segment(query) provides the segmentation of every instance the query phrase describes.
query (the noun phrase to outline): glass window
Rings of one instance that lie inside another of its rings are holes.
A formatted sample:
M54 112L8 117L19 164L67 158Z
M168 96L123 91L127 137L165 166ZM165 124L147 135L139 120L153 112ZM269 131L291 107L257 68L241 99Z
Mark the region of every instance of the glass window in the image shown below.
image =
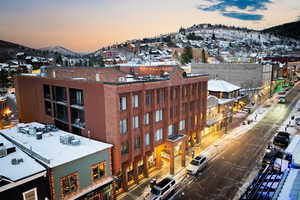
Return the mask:
M144 123L145 125L149 125L149 120L150 114L148 113L147 112L144 116Z
M150 135L151 134L147 133L145 135L145 146L150 145Z
M156 111L156 116L155 118L156 122L157 122L161 121L163 118L163 110L161 109Z
M127 100L126 96L121 96L120 99L120 110L123 111L127 109Z
M120 120L120 132L121 134L125 134L127 131L127 119L122 119L124 120Z
M51 102L47 101L44 101L45 105L45 111L46 115L52 116L52 109Z
M134 146L136 150L140 149L141 147L141 137L140 136L136 136L135 138L135 142Z
M50 95L50 86L48 85L43 85L44 93L44 98L50 99L51 98Z
M98 163L92 166L92 177L94 181L104 176L105 176L105 161Z
M175 127L172 123L172 125L169 125L168 128L168 136L171 136L175 134Z
M121 155L123 155L128 154L129 150L129 146L128 141L124 141L126 142L122 142L121 145Z
M71 194L69 193L76 192L78 189L78 179L77 174L73 174L66 176L61 179L61 186L62 186L61 190L63 194L64 195Z
M23 200L38 200L37 192L37 188L34 188L25 192L23 192Z
M185 128L185 120L181 120L179 123L179 130L184 130Z
M151 106L152 102L152 91L147 91L146 94L146 106Z
M139 128L139 117L138 116L134 116L132 120L133 126L134 129Z
M162 140L163 136L163 129L161 128L157 130L156 129L155 140L156 141Z
M134 108L138 108L139 103L138 105L139 97L136 93L136 95L133 95L132 98L132 107Z

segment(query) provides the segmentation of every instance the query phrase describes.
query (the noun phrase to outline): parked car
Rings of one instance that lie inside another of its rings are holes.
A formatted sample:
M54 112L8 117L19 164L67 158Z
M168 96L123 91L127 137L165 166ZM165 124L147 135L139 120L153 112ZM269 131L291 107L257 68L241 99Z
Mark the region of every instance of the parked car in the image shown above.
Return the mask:
M275 138L274 136L273 143L273 144L278 146L282 148L286 148L289 144L290 140L289 137L283 136L276 136Z
M274 162L276 158L276 152L272 150L272 151L266 153L263 158L262 163L262 168L264 168L268 165L272 165Z
M289 84L290 86L294 86L294 82L290 82Z
M277 136L286 137L290 139L290 134L288 132L280 131L277 133ZM299 119L300 119L300 118L299 117Z
M286 94L286 92L285 91L281 91L278 93L279 97L281 96L285 96Z
M156 181L153 181L151 184L151 193L149 199L152 200L158 200L167 199L168 196L172 193L174 193L176 185L174 184L176 183L174 179L170 177L167 177L163 179L159 182L157 184Z
M193 175L197 174L199 172L207 166L207 158L205 156L201 155L200 155L198 156L197 156L193 159L192 160L187 167L187 173Z

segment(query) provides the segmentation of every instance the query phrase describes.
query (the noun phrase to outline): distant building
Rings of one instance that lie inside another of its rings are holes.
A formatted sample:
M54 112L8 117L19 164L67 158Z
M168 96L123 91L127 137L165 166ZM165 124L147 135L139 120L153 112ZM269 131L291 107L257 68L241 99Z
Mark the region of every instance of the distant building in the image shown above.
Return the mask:
M20 121L25 122L35 121L54 124L61 129L80 135L113 144L113 175L117 176L116 188L120 193L149 175L151 171L166 165L171 168L169 173L173 174L185 165L186 149L190 148L195 144L201 142L201 133L206 123L207 83L207 74L188 74L178 67L174 67L171 71L160 74L152 74L149 70L147 75L124 72L116 68L48 68L42 73L42 77L34 76L18 76L16 80L16 95ZM175 157L181 157L181 166L175 168Z
M206 63L208 58L208 53L204 49L196 48L192 48L192 52L193 60L194 63ZM184 51L184 48L173 48L172 51L172 57L175 59L180 60L180 58Z
M227 81L240 87L240 93L242 93L249 96L250 101L257 103L259 103L269 97L272 77L272 65L268 64L264 65L258 64L239 64L223 63L221 64L192 64L191 71L193 73L209 73L209 79L215 79L215 78Z
M47 168L47 173L49 180L49 186L50 192L51 199L55 200L72 199L112 199L112 184L113 180L111 172L111 151L112 145L86 138L59 130L51 126L46 126L39 123L33 122L25 124L19 124L15 127L7 129L1 130L0 134L12 142L16 146ZM16 170L16 175L26 175L23 171L36 169L36 167L27 163L27 160L23 160L26 165L26 169L22 170ZM1 169L10 169L7 164L1 165ZM44 198L35 198L38 199L46 199Z
M44 167L35 160L25 153L18 147L7 138L0 134L0 199L7 200L11 199L30 200L34 200L41 199L43 200L50 199L49 186L49 181L47 175L47 171L45 167Z

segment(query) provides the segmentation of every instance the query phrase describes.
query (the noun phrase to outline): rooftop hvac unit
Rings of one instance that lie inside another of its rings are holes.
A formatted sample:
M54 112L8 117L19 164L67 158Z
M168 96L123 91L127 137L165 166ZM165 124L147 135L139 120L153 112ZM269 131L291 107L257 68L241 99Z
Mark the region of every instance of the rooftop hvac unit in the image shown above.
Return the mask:
M71 144L75 146L76 145L80 145L80 141L81 140L75 139L71 141Z
M43 133L40 132L36 133L36 138L37 140L41 140L42 138L42 134Z
M0 158L5 157L7 154L7 149L4 147L0 147Z
M22 162L23 162L23 158L16 159L18 158L14 158L12 159L11 160L11 164L13 165L17 165Z
M71 144L72 140L76 139L75 138L75 137L71 135L65 134L66 135L61 135L60 138L60 143L65 144Z
M28 131L29 135L33 135L32 136L36 134L36 128L34 127L29 127Z

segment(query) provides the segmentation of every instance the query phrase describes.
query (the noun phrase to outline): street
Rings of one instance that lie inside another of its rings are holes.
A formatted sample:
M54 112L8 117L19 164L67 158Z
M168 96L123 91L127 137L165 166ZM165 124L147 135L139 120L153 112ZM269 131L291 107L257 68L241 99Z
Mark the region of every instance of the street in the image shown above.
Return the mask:
M264 153L264 149L277 130L288 115L290 111L295 105L299 96L299 91L300 87L298 84L288 95L286 104L278 104L274 105L270 112L266 114L264 118L257 123L252 129L238 138L233 138L231 142L226 145L224 151L220 152L217 157L216 157L208 163L208 167L202 173L196 177L186 177L184 181L180 186L182 189L174 199L182 199L221 200L229 200L234 198L236 194L246 181L252 171L259 168L261 164L260 161Z

